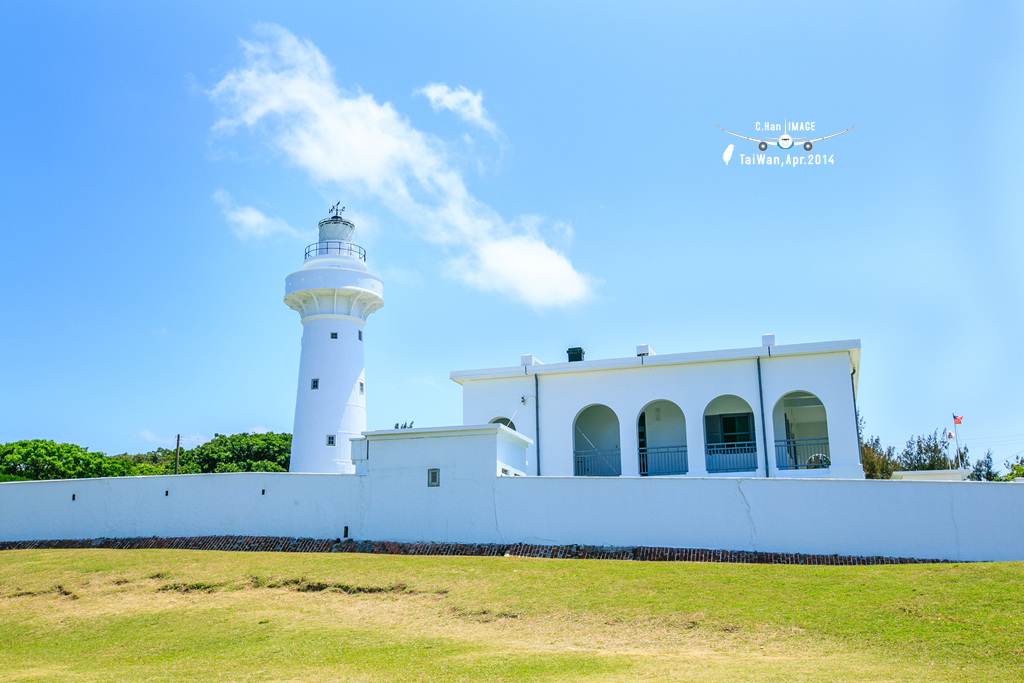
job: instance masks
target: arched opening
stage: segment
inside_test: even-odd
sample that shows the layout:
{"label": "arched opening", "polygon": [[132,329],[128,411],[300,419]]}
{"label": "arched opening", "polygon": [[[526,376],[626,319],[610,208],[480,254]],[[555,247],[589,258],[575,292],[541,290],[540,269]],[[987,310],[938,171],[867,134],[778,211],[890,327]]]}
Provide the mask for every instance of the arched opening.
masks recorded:
{"label": "arched opening", "polygon": [[741,398],[733,395],[725,395],[715,399],[706,407],[704,415],[706,462],[708,473],[757,471],[757,451],[754,416],[749,404]]}
{"label": "arched opening", "polygon": [[598,404],[587,407],[577,415],[573,425],[574,441],[574,476],[617,476],[621,474],[621,464],[619,422],[614,412],[606,406]]}
{"label": "arched opening", "polygon": [[514,423],[509,419],[504,417],[496,417],[489,422],[492,424],[501,424],[505,426],[514,431],[516,431],[516,427]]}
{"label": "arched opening", "polygon": [[682,411],[675,403],[665,400],[656,400],[644,407],[637,420],[637,427],[639,470],[640,476],[686,474],[688,470],[687,458],[685,417]]}
{"label": "arched opening", "polygon": [[806,391],[794,391],[783,396],[776,404],[773,413],[777,467],[781,469],[807,469],[826,468],[830,466],[830,458],[826,414],[824,406],[818,397]]}

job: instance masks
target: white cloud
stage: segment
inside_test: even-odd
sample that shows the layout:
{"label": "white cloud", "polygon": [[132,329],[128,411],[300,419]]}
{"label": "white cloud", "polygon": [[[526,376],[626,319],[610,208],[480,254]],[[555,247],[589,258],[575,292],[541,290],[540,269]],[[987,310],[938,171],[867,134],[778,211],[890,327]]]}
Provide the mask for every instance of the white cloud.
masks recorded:
{"label": "white cloud", "polygon": [[589,278],[576,272],[567,258],[535,237],[526,235],[495,240],[477,245],[472,255],[453,260],[451,264],[457,277],[483,290],[492,290],[511,295],[517,295],[529,302],[542,302],[550,305],[561,303],[560,298],[572,302],[583,300],[588,296],[590,288]]}
{"label": "white cloud", "polygon": [[319,182],[331,183],[349,193],[374,197],[418,229],[418,235],[457,252],[452,262],[466,269],[452,275],[481,289],[501,292],[538,308],[575,304],[590,292],[589,278],[577,272],[567,258],[516,221],[506,222],[495,211],[472,196],[458,171],[447,165],[443,144],[415,128],[388,103],[379,104],[369,93],[344,91],[335,84],[332,67],[313,43],[300,40],[279,26],[262,24],[256,30],[263,40],[243,43],[246,65],[227,74],[209,93],[213,100],[222,106],[224,112],[213,128],[229,134],[242,127],[266,132],[270,143]]}
{"label": "white cloud", "polygon": [[157,436],[148,430],[142,430],[139,434],[142,438],[148,441],[156,443],[167,443],[168,440]]}
{"label": "white cloud", "polygon": [[261,426],[255,426],[249,431],[253,434],[267,434],[270,430],[265,427]]}
{"label": "white cloud", "polygon": [[451,111],[464,120],[479,127],[500,140],[502,136],[497,126],[488,116],[482,104],[483,97],[482,92],[473,93],[463,86],[453,90],[444,83],[432,83],[414,92],[426,96],[435,112],[444,109]]}
{"label": "white cloud", "polygon": [[282,234],[297,236],[298,232],[282,219],[277,217],[269,217],[253,207],[247,206],[237,206],[228,192],[219,188],[212,197],[214,201],[221,205],[223,213],[233,233],[243,241],[252,238],[260,239]]}

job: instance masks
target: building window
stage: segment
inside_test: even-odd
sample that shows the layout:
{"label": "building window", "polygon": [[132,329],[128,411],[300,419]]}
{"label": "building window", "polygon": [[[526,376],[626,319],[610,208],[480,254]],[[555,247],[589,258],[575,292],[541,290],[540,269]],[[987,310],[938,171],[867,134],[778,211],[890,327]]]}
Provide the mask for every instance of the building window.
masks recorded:
{"label": "building window", "polygon": [[361,341],[363,340],[363,335],[362,330],[358,330],[358,340]]}
{"label": "building window", "polygon": [[319,387],[319,380],[320,379],[316,378],[315,379],[311,379],[311,390],[317,390]]}
{"label": "building window", "polygon": [[707,442],[712,444],[750,442],[755,442],[753,414],[723,414],[706,416]]}
{"label": "building window", "polygon": [[336,332],[331,332],[330,335],[330,339],[337,339],[338,337],[338,333]]}
{"label": "building window", "polygon": [[326,445],[329,446],[335,446],[336,436],[334,435],[327,435],[326,440]]}
{"label": "building window", "polygon": [[427,487],[439,487],[440,483],[439,468],[432,468],[428,469],[427,476]]}
{"label": "building window", "polygon": [[359,391],[360,395],[364,395],[365,391],[364,384],[363,382],[359,382]]}

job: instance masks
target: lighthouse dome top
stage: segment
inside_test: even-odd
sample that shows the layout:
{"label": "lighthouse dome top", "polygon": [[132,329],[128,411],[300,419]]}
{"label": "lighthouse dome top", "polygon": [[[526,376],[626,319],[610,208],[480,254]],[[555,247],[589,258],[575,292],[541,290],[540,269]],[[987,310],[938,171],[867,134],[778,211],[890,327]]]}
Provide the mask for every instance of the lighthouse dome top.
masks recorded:
{"label": "lighthouse dome top", "polygon": [[352,222],[343,218],[339,215],[334,215],[320,221],[318,225],[320,242],[337,241],[352,242],[355,228]]}

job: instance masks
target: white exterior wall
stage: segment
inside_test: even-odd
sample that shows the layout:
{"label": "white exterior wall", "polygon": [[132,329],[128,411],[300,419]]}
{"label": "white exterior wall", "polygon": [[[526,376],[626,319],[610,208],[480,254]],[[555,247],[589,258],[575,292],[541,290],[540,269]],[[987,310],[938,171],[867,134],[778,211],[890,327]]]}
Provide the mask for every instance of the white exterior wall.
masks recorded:
{"label": "white exterior wall", "polygon": [[[748,356],[736,359],[680,362],[669,356],[614,361],[616,367],[601,367],[601,361],[593,362],[521,367],[519,376],[514,368],[486,371],[496,376],[466,377],[454,372],[452,377],[463,384],[463,423],[480,424],[510,413],[525,394],[528,402],[515,417],[516,430],[539,441],[541,476],[571,476],[573,472],[573,426],[576,416],[587,406],[600,403],[611,408],[619,419],[623,476],[638,475],[637,419],[646,405],[655,400],[670,400],[682,410],[686,424],[689,476],[765,476],[765,439],[771,476],[863,478],[858,441],[850,371],[850,351],[787,354],[786,347],[762,348],[737,351]],[[826,410],[832,466],[828,469],[780,471],[776,468],[772,411],[780,397],[794,390],[810,391],[822,401]],[[707,474],[705,456],[704,412],[713,399],[730,394],[745,400],[754,415],[758,472]],[[539,376],[540,435],[535,438],[534,402],[534,374]],[[760,354],[765,424],[762,430],[756,356]],[[526,472],[536,474],[536,446],[531,446],[528,459],[532,464]]]}
{"label": "white exterior wall", "polygon": [[[363,343],[358,334],[365,326],[360,319],[331,317],[306,320],[303,329],[292,443],[290,471],[298,472],[351,473],[349,440],[360,436],[366,429],[365,393],[360,393],[359,384],[365,380]],[[327,435],[335,435],[335,446],[327,446]],[[318,379],[318,389],[311,389],[312,379]],[[337,339],[330,339],[331,332],[339,334]]]}
{"label": "white exterior wall", "polygon": [[[373,433],[354,443],[361,475],[312,475],[251,473],[0,483],[0,537],[2,541],[112,537],[243,535],[340,538],[346,525],[355,539],[425,542],[639,545],[818,554],[873,555],[968,561],[1024,561],[1024,526],[993,526],[991,520],[1024,518],[1024,485],[984,482],[941,482],[766,478],[627,477],[495,477],[497,461],[524,458],[530,442],[502,426],[482,425],[426,430],[404,430]],[[427,468],[440,468],[440,487],[427,487]]]}
{"label": "white exterior wall", "polygon": [[150,537],[177,537],[218,535],[291,536],[340,539],[347,524],[352,534],[360,518],[361,478],[355,476],[276,473],[227,473],[213,474],[106,478],[0,483],[0,540],[72,539]]}
{"label": "white exterior wall", "polygon": [[864,556],[908,557],[962,561],[1024,561],[1024,527],[1016,525],[993,527],[992,519],[1019,519],[1024,512],[1024,486],[987,482],[917,482],[776,478],[727,478],[649,477],[631,479],[590,477],[549,478],[527,477],[495,479],[496,537],[503,541],[548,544],[637,545]]}
{"label": "white exterior wall", "polygon": [[[522,459],[529,440],[501,425],[480,425],[437,429],[388,430],[368,433],[365,445],[366,460],[358,464],[358,471],[366,473],[365,503],[367,511],[361,531],[366,538],[408,541],[464,539],[466,543],[495,542],[496,517],[493,482],[496,478],[496,461]],[[427,487],[427,471],[432,468],[440,469],[440,486]],[[357,441],[353,443],[354,452],[361,449]]]}
{"label": "white exterior wall", "polygon": [[[795,356],[778,355],[761,359],[765,415],[770,452],[771,476],[805,477],[814,472],[823,472],[832,477],[858,479],[864,478],[857,431],[850,360],[846,352]],[[831,463],[827,470],[777,470],[775,461],[774,442],[776,438],[785,439],[785,434],[775,435],[772,416],[777,402],[787,394],[794,391],[806,391],[817,396],[825,407]]]}
{"label": "white exterior wall", "polygon": [[[492,380],[493,384],[485,382],[468,382],[463,385],[463,425],[475,425],[491,423],[495,418],[503,417],[513,419],[517,432],[531,439],[531,444],[527,447],[524,458],[524,472],[535,476],[537,464],[535,439],[536,433],[536,397],[534,391],[535,383],[533,375],[525,375],[525,368],[520,368],[524,374],[507,378]],[[527,400],[524,406],[521,401],[522,397]]]}

